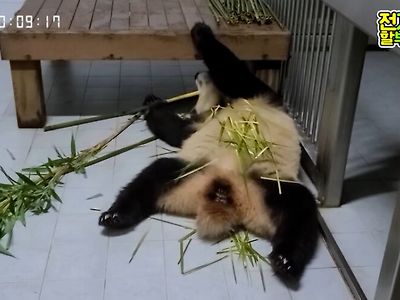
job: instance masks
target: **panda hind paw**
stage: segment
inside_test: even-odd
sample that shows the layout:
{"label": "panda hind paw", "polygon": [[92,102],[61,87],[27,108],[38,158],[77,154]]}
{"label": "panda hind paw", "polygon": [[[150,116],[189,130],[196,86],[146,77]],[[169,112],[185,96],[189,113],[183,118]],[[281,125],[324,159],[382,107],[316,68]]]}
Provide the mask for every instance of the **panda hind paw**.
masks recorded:
{"label": "panda hind paw", "polygon": [[295,290],[298,288],[301,275],[301,273],[291,260],[284,255],[279,253],[272,252],[268,257],[270,261],[272,269],[279,279],[288,287]]}
{"label": "panda hind paw", "polygon": [[111,210],[104,212],[100,215],[98,223],[100,225],[109,228],[114,228],[116,229],[125,228],[131,225],[128,216],[121,215],[118,212],[110,211]]}

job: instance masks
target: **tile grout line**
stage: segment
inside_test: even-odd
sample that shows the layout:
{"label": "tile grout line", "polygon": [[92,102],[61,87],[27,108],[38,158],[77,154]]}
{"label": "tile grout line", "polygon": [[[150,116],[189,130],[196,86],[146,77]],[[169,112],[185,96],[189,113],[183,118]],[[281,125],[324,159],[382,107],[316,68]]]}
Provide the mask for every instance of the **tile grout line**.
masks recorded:
{"label": "tile grout line", "polygon": [[[93,64],[92,60],[91,62],[90,60],[87,76],[85,81],[83,97],[83,101],[81,101],[79,116],[83,116],[84,110],[84,103],[85,105],[87,101],[86,101],[88,85],[89,80]],[[78,127],[79,129],[79,126]]]}
{"label": "tile grout line", "polygon": [[107,243],[106,254],[105,269],[103,285],[103,295],[102,299],[105,300],[106,293],[107,277],[107,271],[110,248],[110,237],[107,237]]}
{"label": "tile grout line", "polygon": [[[167,275],[166,250],[166,243],[164,231],[164,222],[161,222],[161,231],[163,246],[163,252],[164,274],[165,290],[166,300],[168,300],[168,286]],[[155,148],[155,152],[156,156],[158,152],[158,148],[157,146],[158,144],[158,140],[156,140],[154,144]],[[161,217],[162,220],[164,218],[164,214],[162,214]]]}
{"label": "tile grout line", "polygon": [[[53,231],[51,239],[51,241],[47,257],[46,264],[43,274],[41,283],[40,288],[39,296],[38,299],[40,300],[42,295],[43,288],[46,276],[50,256],[52,252],[52,250],[55,234],[58,224],[60,214],[58,210],[57,211],[57,216]],[[63,191],[61,196],[62,198],[65,192],[65,188],[63,188]]]}

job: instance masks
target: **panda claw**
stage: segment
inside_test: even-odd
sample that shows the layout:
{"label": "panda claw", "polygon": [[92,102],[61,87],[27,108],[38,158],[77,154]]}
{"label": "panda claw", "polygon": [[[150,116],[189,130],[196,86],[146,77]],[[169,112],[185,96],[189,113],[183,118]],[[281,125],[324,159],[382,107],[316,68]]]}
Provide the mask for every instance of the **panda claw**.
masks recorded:
{"label": "panda claw", "polygon": [[282,254],[278,254],[272,253],[269,256],[273,270],[278,276],[285,280],[295,280],[298,278],[295,266],[294,266],[292,261]]}
{"label": "panda claw", "polygon": [[107,212],[102,213],[100,217],[99,218],[99,225],[112,228],[117,228],[121,227],[122,222],[121,221],[120,215],[116,212],[105,211]]}

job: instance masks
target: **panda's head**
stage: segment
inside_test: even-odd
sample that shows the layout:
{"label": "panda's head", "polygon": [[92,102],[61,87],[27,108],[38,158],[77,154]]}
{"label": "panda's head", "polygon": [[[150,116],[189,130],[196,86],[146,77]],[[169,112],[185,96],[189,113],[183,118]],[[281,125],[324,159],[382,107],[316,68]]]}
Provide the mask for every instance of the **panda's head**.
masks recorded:
{"label": "panda's head", "polygon": [[213,82],[210,77],[208,72],[200,72],[195,75],[195,80],[197,88],[199,92],[199,97],[195,107],[195,112],[199,115],[206,112],[209,112],[212,107],[217,105],[220,103],[221,97],[219,92],[216,88]]}

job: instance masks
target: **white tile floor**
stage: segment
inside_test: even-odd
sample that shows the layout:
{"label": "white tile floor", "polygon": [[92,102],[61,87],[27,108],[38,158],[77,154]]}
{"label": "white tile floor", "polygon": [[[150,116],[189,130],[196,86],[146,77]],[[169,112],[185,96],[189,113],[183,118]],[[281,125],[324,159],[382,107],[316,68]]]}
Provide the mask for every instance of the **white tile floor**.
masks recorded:
{"label": "white tile floor", "polygon": [[[234,283],[230,263],[223,262],[189,275],[181,276],[176,262],[179,252],[177,240],[188,231],[150,219],[134,230],[120,236],[106,237],[96,224],[98,213],[89,208],[105,209],[109,206],[121,186],[129,180],[151,160],[150,156],[163,151],[154,143],[88,169],[88,178],[76,174],[65,176],[65,186],[58,190],[64,202],[57,210],[44,215],[27,217],[27,228],[18,223],[15,229],[12,251],[17,259],[0,256],[0,300],[28,299],[235,299],[352,299],[322,241],[316,256],[306,272],[299,291],[289,291],[279,283],[266,266],[264,272],[266,287],[265,293],[257,270],[250,273],[250,279],[237,267],[238,284]],[[398,115],[400,103],[396,94],[400,75],[400,59],[388,53],[369,53],[367,57],[347,170],[344,196],[345,204],[338,209],[323,209],[322,213],[369,298],[373,297],[394,201],[395,182],[400,170],[400,141]],[[139,62],[43,62],[43,69],[45,94],[50,124],[89,115],[129,109],[140,104],[144,96],[150,92],[166,97],[194,89],[193,74],[205,67],[197,62]],[[40,162],[53,152],[53,144],[67,151],[72,131],[81,147],[90,145],[114,130],[123,120],[117,119],[80,127],[76,129],[44,133],[40,130],[18,130],[16,124],[9,68],[6,62],[0,63],[0,164],[10,171]],[[188,251],[187,266],[195,266],[215,258],[217,247],[196,240],[197,245]],[[121,147],[148,136],[143,123],[139,123],[120,136],[109,148]],[[12,15],[22,2],[15,0],[0,0],[0,15]],[[146,239],[132,263],[127,263],[138,240],[148,231]],[[259,246],[263,254],[268,253],[269,245],[262,241]],[[184,224],[191,224],[187,219],[163,217]],[[4,182],[4,176],[0,175],[0,182]],[[95,199],[86,199],[99,194]]]}
{"label": "white tile floor", "polygon": [[[18,223],[15,229],[12,251],[16,258],[0,256],[0,300],[21,299],[194,299],[309,299],[310,295],[316,299],[350,299],[347,289],[337,271],[322,241],[316,257],[304,275],[302,290],[294,293],[285,288],[271,273],[268,266],[264,267],[266,289],[264,293],[257,268],[251,273],[249,280],[237,263],[238,284],[234,282],[229,262],[223,262],[189,275],[181,276],[177,263],[179,252],[178,240],[189,231],[154,220],[148,220],[135,229],[123,235],[110,237],[103,235],[97,224],[98,213],[89,209],[98,208],[103,210],[109,206],[121,186],[129,180],[151,160],[150,156],[163,151],[160,141],[130,152],[88,169],[87,178],[74,174],[65,177],[65,185],[59,192],[64,202],[57,210],[44,215],[27,217],[27,228]],[[14,170],[40,162],[53,153],[52,144],[58,144],[67,151],[65,140],[70,138],[71,130],[54,131],[46,140],[46,134],[38,130],[29,130],[27,136],[10,136],[0,147],[4,153],[0,159],[0,164]],[[214,259],[222,245],[214,246],[195,239],[186,256],[186,268],[191,268]],[[81,139],[88,145],[111,133],[121,120],[115,120],[100,129],[89,126],[80,126],[76,132],[77,142]],[[148,136],[143,122],[135,125],[117,139],[115,144],[119,147]],[[0,139],[10,132],[18,133],[14,120],[14,116],[3,114],[0,123]],[[128,263],[134,247],[145,232],[149,233],[132,263]],[[192,220],[167,216],[158,216],[185,225],[193,225]],[[264,241],[257,245],[262,253],[267,254],[270,250],[268,243]],[[66,117],[50,117],[50,122],[58,122]],[[21,139],[29,139],[30,144],[19,145]],[[8,71],[2,62],[0,71]],[[15,157],[15,162],[7,152],[7,148]],[[99,196],[88,201],[94,194]],[[26,149],[21,153],[15,149]]]}
{"label": "white tile floor", "polygon": [[[164,151],[161,142],[153,143],[87,169],[87,178],[81,175],[72,174],[65,177],[65,185],[59,191],[64,203],[46,215],[28,217],[26,229],[20,224],[16,225],[12,250],[17,259],[0,256],[0,299],[135,299],[266,299],[300,299],[313,297],[313,299],[350,299],[349,293],[322,241],[316,257],[305,273],[301,291],[291,292],[276,280],[266,265],[264,269],[266,286],[265,293],[257,269],[250,273],[250,279],[238,268],[238,285],[234,281],[229,262],[223,262],[184,277],[179,272],[177,262],[179,251],[178,241],[188,230],[151,220],[147,221],[134,230],[120,236],[106,237],[97,225],[98,212],[89,209],[94,208],[107,209],[121,187],[152,160],[151,156]],[[137,68],[143,68],[144,74],[150,65],[151,72],[160,71],[162,75],[142,76],[122,76],[122,69],[126,74],[133,62],[116,63],[117,67],[108,62],[77,62],[67,67],[65,63],[43,63],[43,70],[47,88],[47,104],[53,104],[54,110],[49,112],[49,123],[55,123],[80,117],[84,112],[83,105],[88,103],[89,114],[97,113],[99,108],[89,106],[106,93],[111,98],[98,101],[106,104],[101,112],[109,112],[108,107],[118,107],[124,101],[128,108],[140,104],[144,94],[153,91],[167,97],[193,89],[193,74],[204,66],[198,63],[162,62],[158,64],[138,61]],[[81,148],[89,146],[110,134],[123,122],[123,118],[45,133],[41,130],[19,130],[16,126],[9,70],[6,62],[0,62],[0,70],[3,112],[0,121],[0,152],[0,164],[10,171],[42,162],[54,152],[53,144],[67,152],[71,134],[75,134],[77,143]],[[222,249],[197,240],[187,254],[187,269],[215,259],[217,250]],[[110,145],[110,150],[124,146],[150,135],[144,122],[139,122],[127,130]],[[128,263],[131,254],[139,239],[149,229],[149,234],[132,263]],[[132,87],[132,95],[124,100],[119,97],[124,86]],[[259,244],[261,253],[267,254],[271,249],[266,241]],[[160,216],[184,224],[190,224],[190,220]],[[67,110],[75,102],[77,110]],[[163,76],[169,72],[174,72],[172,77]],[[59,116],[70,112],[72,116]],[[117,85],[113,76],[119,78]],[[139,94],[134,92],[139,85]],[[100,194],[92,200],[87,199]],[[97,89],[96,85],[105,87]]]}
{"label": "white tile floor", "polygon": [[343,199],[344,203],[340,208],[328,209],[321,209],[322,214],[369,299],[373,299],[379,274],[382,259],[395,202],[400,174],[400,125],[399,121],[400,103],[399,97],[396,93],[400,79],[400,57],[386,52],[370,52],[367,56],[362,79],[351,143],[345,181]]}

